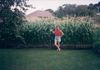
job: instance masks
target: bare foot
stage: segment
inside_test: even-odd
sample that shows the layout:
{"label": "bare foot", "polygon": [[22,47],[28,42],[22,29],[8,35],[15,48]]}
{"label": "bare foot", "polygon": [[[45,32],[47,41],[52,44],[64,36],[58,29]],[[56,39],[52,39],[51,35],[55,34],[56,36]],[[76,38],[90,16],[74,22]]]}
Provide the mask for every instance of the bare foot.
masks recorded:
{"label": "bare foot", "polygon": [[57,48],[57,51],[61,51],[60,47],[58,50]]}

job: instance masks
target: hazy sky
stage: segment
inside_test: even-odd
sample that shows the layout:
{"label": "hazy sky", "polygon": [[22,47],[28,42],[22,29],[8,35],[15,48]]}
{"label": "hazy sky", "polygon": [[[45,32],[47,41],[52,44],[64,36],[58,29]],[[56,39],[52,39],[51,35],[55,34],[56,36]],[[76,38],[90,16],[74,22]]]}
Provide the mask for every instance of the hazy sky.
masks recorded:
{"label": "hazy sky", "polygon": [[51,9],[55,10],[60,6],[64,4],[74,4],[81,5],[79,4],[85,5],[83,4],[89,5],[87,4],[93,3],[94,4],[99,2],[100,0],[29,0],[28,4],[32,4],[34,8],[35,7],[37,8],[33,9],[35,8],[31,9],[30,9],[25,13],[28,14],[36,10],[40,10]]}

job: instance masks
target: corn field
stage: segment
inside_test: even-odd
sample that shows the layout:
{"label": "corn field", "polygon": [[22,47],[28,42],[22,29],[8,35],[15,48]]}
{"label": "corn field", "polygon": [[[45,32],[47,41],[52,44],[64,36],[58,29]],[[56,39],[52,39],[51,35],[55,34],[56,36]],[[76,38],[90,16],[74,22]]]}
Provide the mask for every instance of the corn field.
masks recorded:
{"label": "corn field", "polygon": [[30,22],[23,24],[20,34],[23,36],[27,44],[39,45],[43,44],[42,45],[46,44],[50,45],[53,44],[54,40],[54,34],[50,31],[53,30],[56,25],[57,25],[61,28],[64,33],[64,36],[62,38],[62,42],[60,43],[65,44],[93,44],[95,39],[94,40],[95,30],[94,24],[90,23],[92,22],[86,21],[79,21],[81,20],[77,21],[76,20],[74,21],[66,21],[66,20],[63,22],[54,21],[50,20],[46,21],[42,20],[40,21]]}

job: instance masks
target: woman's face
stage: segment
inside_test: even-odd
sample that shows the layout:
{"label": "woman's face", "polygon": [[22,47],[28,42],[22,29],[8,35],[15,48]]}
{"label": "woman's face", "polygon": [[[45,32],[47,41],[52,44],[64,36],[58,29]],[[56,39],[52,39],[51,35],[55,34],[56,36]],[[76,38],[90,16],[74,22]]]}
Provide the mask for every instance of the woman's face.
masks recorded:
{"label": "woman's face", "polygon": [[57,29],[59,29],[59,26],[56,26]]}

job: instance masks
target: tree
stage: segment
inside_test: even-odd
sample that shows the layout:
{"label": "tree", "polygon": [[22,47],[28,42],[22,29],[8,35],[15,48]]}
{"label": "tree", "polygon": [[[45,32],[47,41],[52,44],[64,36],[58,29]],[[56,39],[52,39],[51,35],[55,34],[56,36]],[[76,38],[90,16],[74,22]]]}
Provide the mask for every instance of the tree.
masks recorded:
{"label": "tree", "polygon": [[51,9],[47,9],[44,11],[50,11],[48,12],[53,13],[55,12]]}
{"label": "tree", "polygon": [[[0,45],[3,43],[3,44],[7,44],[11,42],[11,43],[15,40],[16,36],[20,35],[19,34],[19,30],[18,32],[19,28],[18,29],[19,25],[22,25],[20,24],[24,22],[23,17],[24,19],[24,13],[28,8],[29,7],[31,6],[26,4],[28,3],[25,3],[29,0],[0,0],[0,18],[2,22],[0,22]],[[1,47],[2,47],[4,46],[0,46]]]}
{"label": "tree", "polygon": [[90,3],[92,4],[89,4],[88,9],[93,10],[94,8],[94,4]]}
{"label": "tree", "polygon": [[69,4],[65,4],[59,7],[55,12],[55,13],[57,17],[62,17],[60,18],[65,17],[68,15],[69,16],[94,16],[96,14],[96,10],[98,13],[100,10],[100,3],[96,4],[92,4],[86,5],[81,5]]}
{"label": "tree", "polygon": [[100,2],[96,3],[98,4],[94,4],[94,9],[95,7],[96,12],[100,12]]}
{"label": "tree", "polygon": [[58,10],[55,11],[55,15],[59,18],[62,18],[64,15],[63,7],[61,5],[58,9]]}
{"label": "tree", "polygon": [[69,4],[65,4],[63,5],[65,16],[67,15],[74,16],[75,14],[76,9],[76,5],[72,4],[73,5]]}
{"label": "tree", "polygon": [[55,16],[54,11],[51,9],[47,9],[44,11],[50,11],[48,12],[53,13],[51,14]]}

